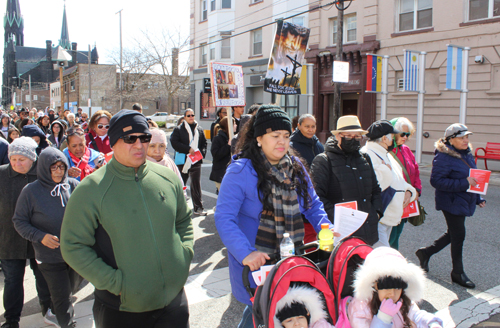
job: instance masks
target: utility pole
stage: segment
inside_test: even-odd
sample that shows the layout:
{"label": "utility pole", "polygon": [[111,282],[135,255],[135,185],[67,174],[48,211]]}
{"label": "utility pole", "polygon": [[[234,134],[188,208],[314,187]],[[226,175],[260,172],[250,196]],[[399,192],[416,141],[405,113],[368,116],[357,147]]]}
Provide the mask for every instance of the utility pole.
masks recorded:
{"label": "utility pole", "polygon": [[32,104],[32,100],[31,85],[31,75],[29,75],[29,87],[30,103],[30,112],[33,107]]}
{"label": "utility pole", "polygon": [[61,107],[60,110],[64,112],[64,93],[63,76],[63,67],[61,66],[59,66],[59,70],[60,86],[61,103]]}
{"label": "utility pole", "polygon": [[[335,61],[342,61],[343,57],[343,32],[344,10],[345,10],[344,5],[344,1],[342,0],[335,4],[338,10],[337,23],[336,21],[337,26],[336,51]],[[336,129],[337,121],[340,116],[341,98],[341,93],[342,83],[335,82],[334,91],[334,100],[333,117],[333,121],[334,129]]]}
{"label": "utility pole", "polygon": [[120,38],[120,70],[119,79],[120,99],[120,106],[119,110],[121,110],[123,105],[122,89],[122,77],[123,65],[123,61],[122,43],[122,18],[121,14],[123,9],[122,9],[116,13],[119,14],[119,18]]}
{"label": "utility pole", "polygon": [[88,69],[89,79],[88,83],[89,83],[88,87],[89,89],[88,99],[89,115],[90,118],[91,114],[91,48],[89,43],[88,48]]}

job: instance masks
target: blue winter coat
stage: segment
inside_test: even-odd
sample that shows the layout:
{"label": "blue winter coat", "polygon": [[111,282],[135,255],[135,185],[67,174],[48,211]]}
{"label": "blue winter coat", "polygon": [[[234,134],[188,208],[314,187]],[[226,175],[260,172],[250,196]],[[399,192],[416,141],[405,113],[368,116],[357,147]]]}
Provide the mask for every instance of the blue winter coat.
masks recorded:
{"label": "blue winter coat", "polygon": [[324,152],[324,147],[316,136],[309,138],[305,137],[298,129],[290,136],[290,145],[294,150],[298,152],[298,154],[306,160],[309,166],[311,166],[313,159],[319,154]]}
{"label": "blue winter coat", "polygon": [[[430,182],[435,189],[435,196],[436,210],[443,210],[455,215],[464,216],[473,216],[476,206],[485,200],[478,194],[466,192],[469,187],[467,179],[470,168],[476,168],[475,162],[470,148],[463,150],[456,150],[453,146],[445,144],[441,138],[435,144],[435,153]],[[463,160],[467,161],[466,165]]]}
{"label": "blue winter coat", "polygon": [[[263,206],[259,199],[257,185],[258,178],[250,159],[241,158],[236,160],[233,156],[233,161],[228,167],[222,182],[217,202],[215,216],[215,223],[220,237],[229,252],[229,268],[232,291],[237,300],[248,305],[252,305],[249,296],[243,285],[242,278],[243,267],[242,262],[245,257],[258,249],[254,247]],[[300,211],[309,221],[318,233],[321,228],[321,223],[330,223],[322,204],[315,192],[310,179],[308,179],[309,193],[311,200],[308,209],[304,209],[302,199],[298,198]],[[256,287],[251,276],[250,277],[252,288]]]}

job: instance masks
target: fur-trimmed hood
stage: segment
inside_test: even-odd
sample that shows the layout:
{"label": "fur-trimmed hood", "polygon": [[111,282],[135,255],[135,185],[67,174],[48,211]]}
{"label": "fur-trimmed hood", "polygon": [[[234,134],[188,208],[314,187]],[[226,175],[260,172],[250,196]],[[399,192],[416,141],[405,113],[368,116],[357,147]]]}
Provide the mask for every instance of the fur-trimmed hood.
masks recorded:
{"label": "fur-trimmed hood", "polygon": [[[309,312],[310,316],[310,327],[316,322],[321,319],[326,320],[328,316],[325,310],[325,306],[321,298],[319,292],[315,288],[303,286],[297,287],[290,287],[286,295],[277,302],[276,307],[276,313],[277,313],[286,306],[290,306],[294,302],[298,302],[303,303]],[[274,318],[274,328],[283,328],[281,323],[275,315]]]}
{"label": "fur-trimmed hood", "polygon": [[[440,152],[446,154],[450,156],[455,157],[460,159],[461,157],[460,153],[456,150],[453,146],[446,144],[446,140],[443,138],[438,139],[434,144],[436,152]],[[469,142],[469,145],[468,152],[472,152],[473,149],[471,144]]]}
{"label": "fur-trimmed hood", "polygon": [[354,297],[360,300],[370,302],[372,298],[374,289],[375,282],[379,279],[387,276],[398,277],[405,281],[409,285],[404,291],[411,301],[419,302],[423,297],[425,282],[425,275],[422,269],[417,265],[410,263],[397,251],[389,247],[380,247],[373,250],[366,258],[364,264],[359,267],[355,274],[354,287]]}

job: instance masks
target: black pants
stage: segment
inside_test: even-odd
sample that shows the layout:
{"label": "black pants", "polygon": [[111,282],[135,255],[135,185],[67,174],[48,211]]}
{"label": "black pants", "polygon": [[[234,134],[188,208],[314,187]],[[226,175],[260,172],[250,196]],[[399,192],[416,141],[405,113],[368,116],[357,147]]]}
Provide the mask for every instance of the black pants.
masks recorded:
{"label": "black pants", "polygon": [[197,163],[190,168],[187,174],[182,173],[183,165],[178,166],[180,172],[185,186],[189,177],[191,178],[190,185],[191,196],[194,210],[203,209],[202,195],[201,190],[201,164]]}
{"label": "black pants", "polygon": [[463,264],[463,246],[466,234],[465,221],[466,217],[455,215],[445,211],[443,211],[447,225],[447,231],[430,246],[425,249],[426,253],[430,256],[440,251],[448,245],[451,244],[451,253],[453,268],[453,272],[459,274],[464,273]]}
{"label": "black pants", "polygon": [[43,263],[39,264],[39,268],[43,275],[48,285],[53,305],[52,310],[56,316],[58,322],[61,328],[65,328],[73,322],[74,310],[71,301],[71,293],[73,288],[74,271],[64,262],[60,263]]}
{"label": "black pants", "polygon": [[139,313],[126,312],[112,309],[95,299],[93,310],[94,319],[96,328],[189,328],[189,312],[187,298],[183,288],[169,305],[161,309]]}
{"label": "black pants", "polygon": [[[5,310],[4,316],[7,322],[19,322],[24,302],[24,285],[23,287],[26,264],[27,263],[25,259],[15,259],[11,260],[1,259],[1,265],[4,276],[3,302]],[[30,259],[29,262],[35,276],[36,288],[38,295],[40,304],[42,308],[42,315],[45,315],[50,306],[51,301],[51,297],[47,283],[39,269],[35,259]]]}

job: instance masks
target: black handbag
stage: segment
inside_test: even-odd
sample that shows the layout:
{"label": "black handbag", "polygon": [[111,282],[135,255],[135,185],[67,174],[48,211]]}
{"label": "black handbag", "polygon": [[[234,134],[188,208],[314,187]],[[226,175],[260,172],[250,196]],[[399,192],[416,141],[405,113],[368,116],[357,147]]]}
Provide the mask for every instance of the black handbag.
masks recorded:
{"label": "black handbag", "polygon": [[[422,225],[425,221],[427,213],[426,212],[424,208],[418,200],[417,203],[419,207],[419,213],[421,213],[417,216],[413,216],[408,218],[407,221],[414,226],[418,226]],[[394,153],[390,152],[391,154],[401,167],[405,176],[407,182],[411,184],[411,180],[409,175],[405,167]]]}

